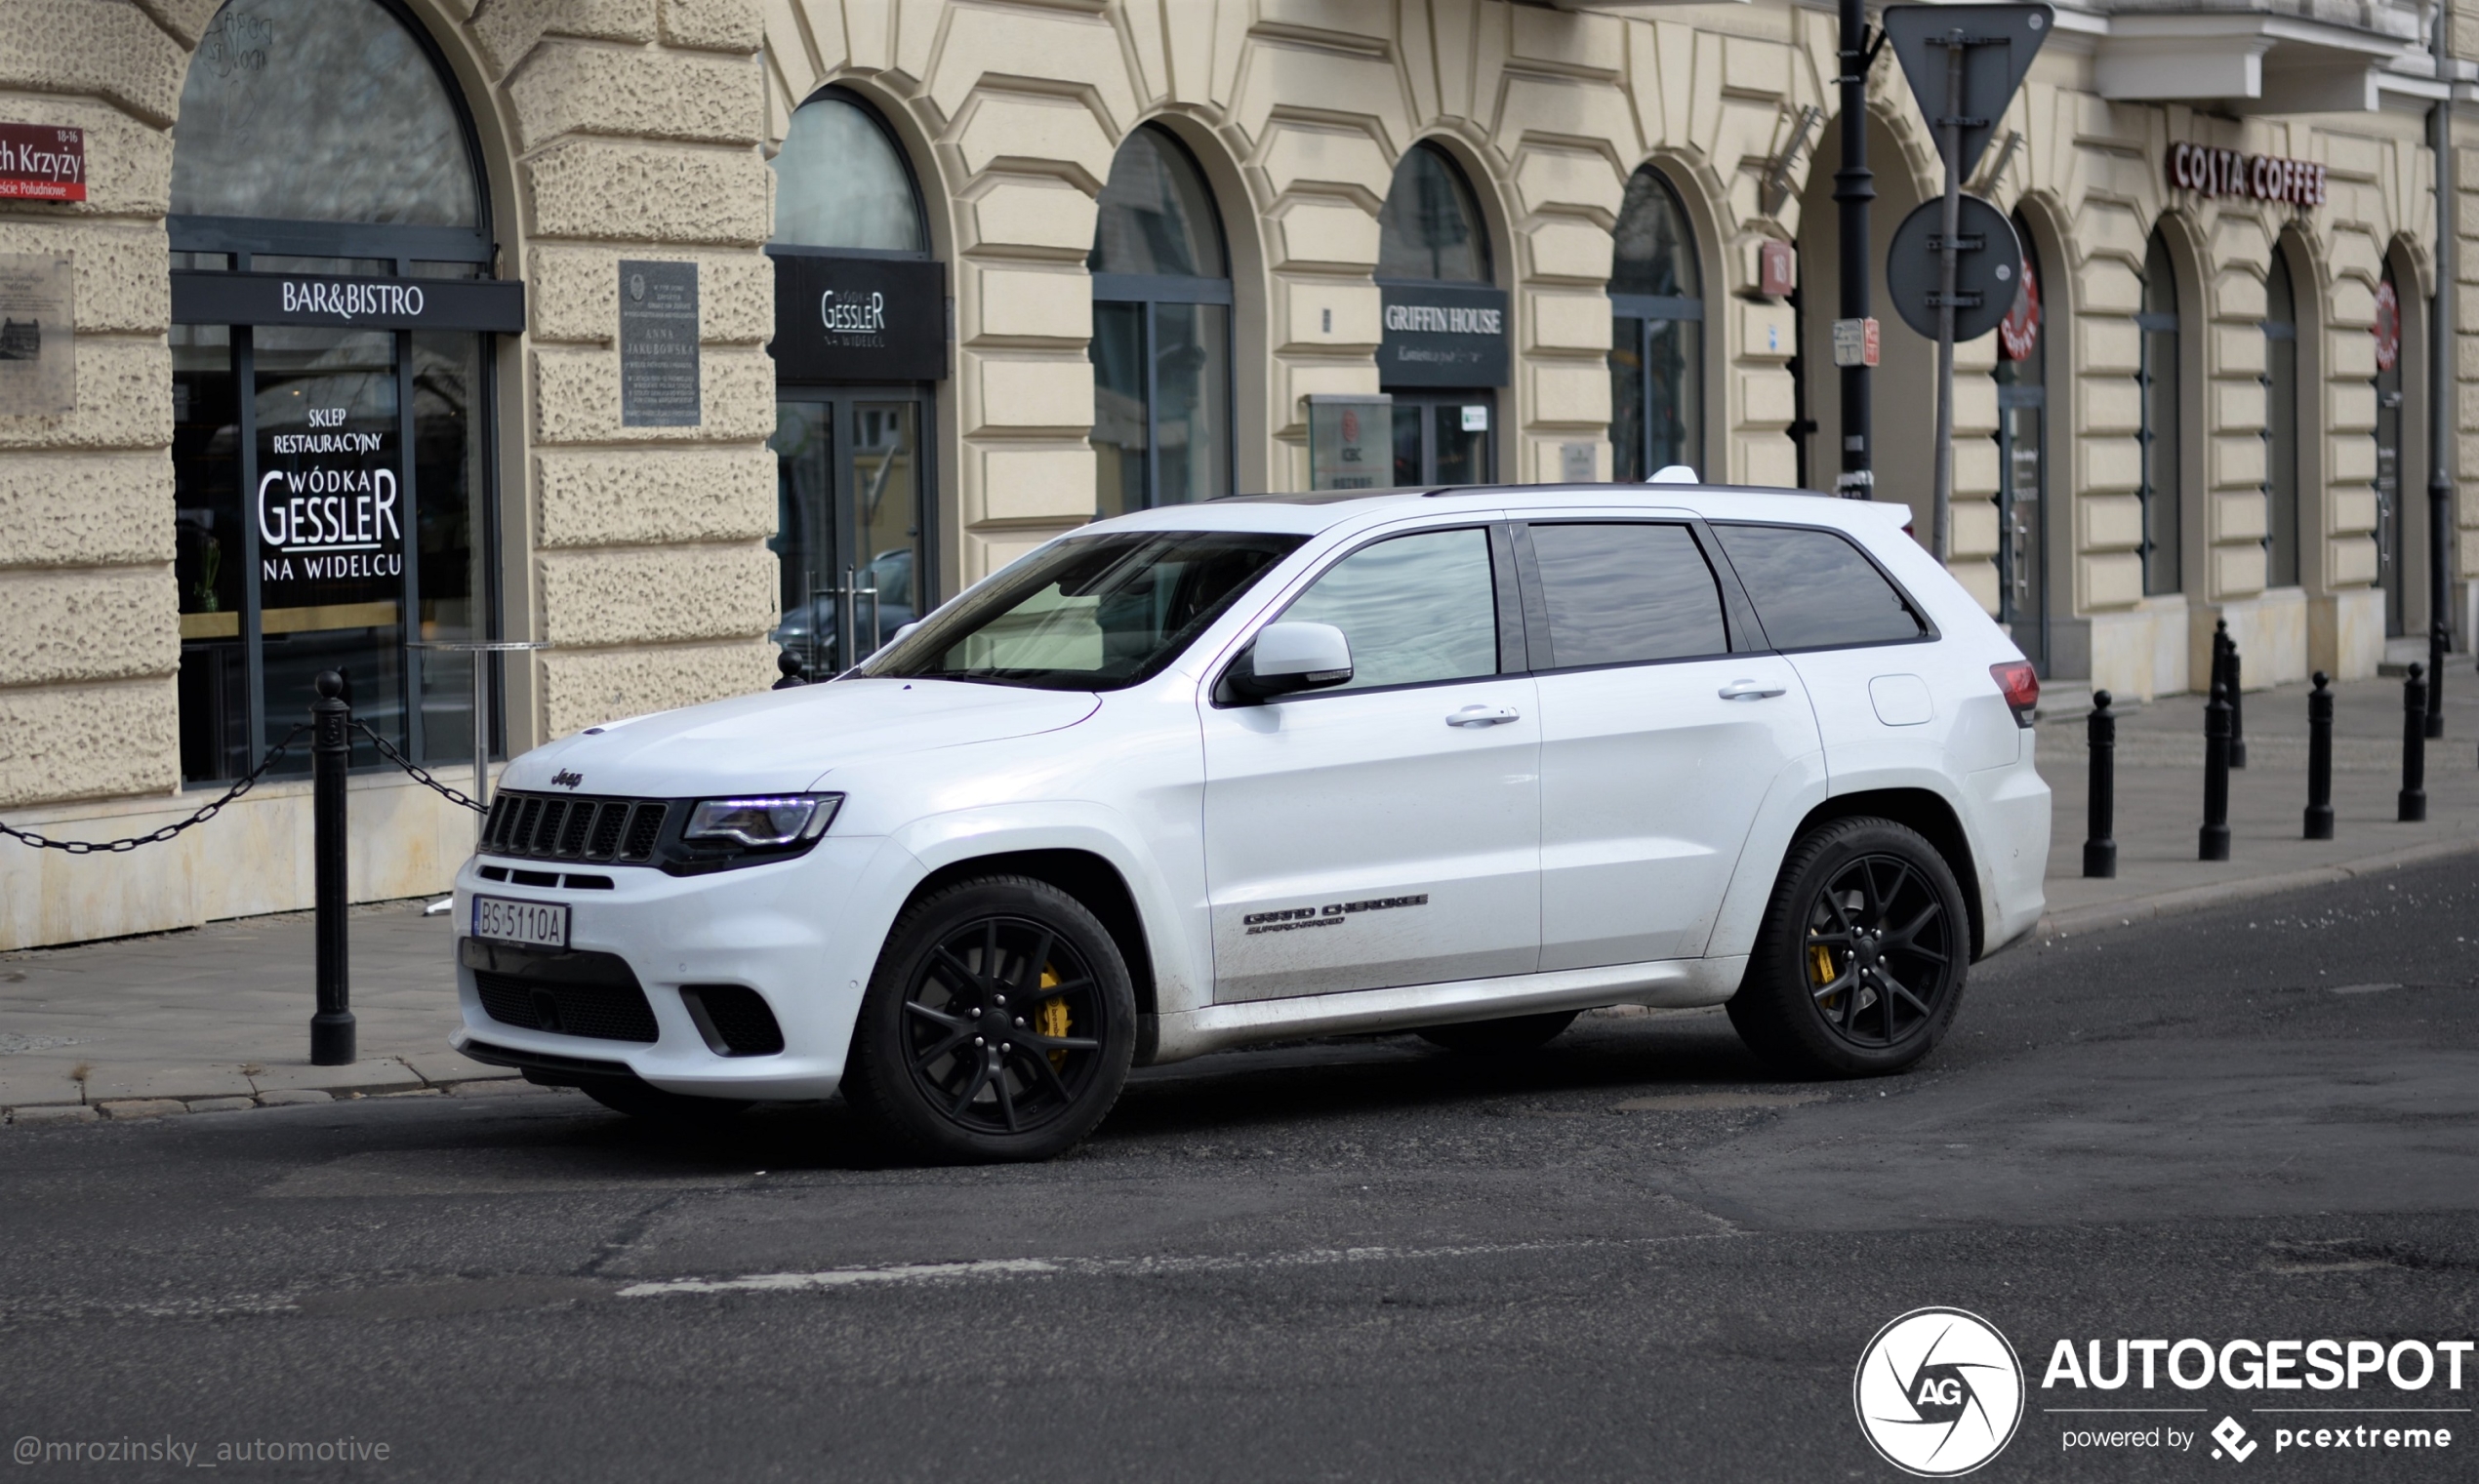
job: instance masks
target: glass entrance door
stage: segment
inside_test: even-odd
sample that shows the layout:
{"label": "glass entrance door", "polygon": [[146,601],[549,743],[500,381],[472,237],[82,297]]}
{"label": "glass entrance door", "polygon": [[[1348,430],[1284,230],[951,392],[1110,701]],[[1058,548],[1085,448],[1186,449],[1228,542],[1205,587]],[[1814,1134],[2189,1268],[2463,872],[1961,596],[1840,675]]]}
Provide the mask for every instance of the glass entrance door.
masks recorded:
{"label": "glass entrance door", "polygon": [[2376,442],[2377,547],[2379,584],[2383,594],[2386,637],[2399,637],[2408,632],[2405,599],[2402,496],[2404,398],[2402,368],[2398,357],[2392,367],[2377,376]]}
{"label": "glass entrance door", "polygon": [[827,679],[857,663],[928,609],[931,584],[926,493],[930,486],[924,456],[925,400],[916,393],[787,389],[779,396],[777,432],[769,444],[778,457],[778,532],[769,543],[781,559],[781,621],[769,638],[798,661],[803,679]]}
{"label": "glass entrance door", "polygon": [[1483,389],[1468,391],[1393,391],[1395,457],[1394,483],[1399,486],[1483,484],[1494,480],[1494,392]]}
{"label": "glass entrance door", "polygon": [[2001,622],[2006,622],[2014,641],[2042,675],[2049,673],[2043,524],[2045,387],[2039,384],[2005,384],[2001,379],[1999,397]]}

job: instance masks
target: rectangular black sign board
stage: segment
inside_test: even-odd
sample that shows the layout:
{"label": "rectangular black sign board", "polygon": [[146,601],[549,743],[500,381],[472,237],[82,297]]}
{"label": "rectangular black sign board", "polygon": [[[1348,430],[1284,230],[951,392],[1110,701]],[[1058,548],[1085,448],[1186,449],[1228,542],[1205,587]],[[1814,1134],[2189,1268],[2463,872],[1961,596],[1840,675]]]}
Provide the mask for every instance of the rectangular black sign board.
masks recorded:
{"label": "rectangular black sign board", "polygon": [[940,381],[948,374],[945,264],[931,261],[800,254],[776,254],[776,330],[772,347],[779,380],[786,381],[903,382]]}
{"label": "rectangular black sign board", "polygon": [[351,328],[432,329],[516,333],[525,329],[524,285],[519,281],[421,278],[355,278],[300,274],[180,270],[171,274],[172,322],[179,324],[260,325],[309,325]]}
{"label": "rectangular black sign board", "polygon": [[1378,365],[1380,386],[1491,387],[1507,385],[1510,378],[1508,294],[1493,287],[1438,283],[1381,282],[1382,335]]}
{"label": "rectangular black sign board", "polygon": [[623,426],[696,426],[702,423],[701,338],[698,264],[694,261],[623,260],[618,264],[622,421]]}

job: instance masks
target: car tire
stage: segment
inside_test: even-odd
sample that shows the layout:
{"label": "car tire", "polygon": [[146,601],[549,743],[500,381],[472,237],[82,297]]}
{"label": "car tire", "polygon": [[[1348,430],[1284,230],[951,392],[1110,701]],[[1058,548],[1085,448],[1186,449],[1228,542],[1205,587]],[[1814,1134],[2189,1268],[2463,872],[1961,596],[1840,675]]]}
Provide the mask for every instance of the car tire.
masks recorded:
{"label": "car tire", "polygon": [[1862,1077],[1896,1073],[1917,1063],[1941,1041],[1961,1005],[1971,951],[1971,927],[1963,893],[1945,860],[1924,837],[1903,825],[1879,818],[1849,818],[1823,824],[1797,842],[1780,871],[1740,987],[1726,1007],[1730,1021],[1750,1049],[1775,1068],[1804,1077]]}
{"label": "car tire", "polygon": [[1455,1053],[1506,1055],[1536,1050],[1564,1032],[1579,1015],[1580,1011],[1563,1011],[1426,1027],[1416,1033],[1432,1044]]}
{"label": "car tire", "polygon": [[633,1079],[608,1078],[578,1083],[580,1090],[608,1109],[648,1121],[685,1126],[705,1126],[732,1121],[752,1105],[747,1101],[686,1095],[670,1092]]}
{"label": "car tire", "polygon": [[1116,942],[1090,910],[1058,887],[1028,877],[993,875],[950,886],[912,904],[890,933],[863,1000],[843,1082],[847,1102],[869,1132],[903,1156],[926,1162],[968,1163],[1045,1159],[1071,1148],[1102,1121],[1126,1082],[1138,1029],[1131,978]]}

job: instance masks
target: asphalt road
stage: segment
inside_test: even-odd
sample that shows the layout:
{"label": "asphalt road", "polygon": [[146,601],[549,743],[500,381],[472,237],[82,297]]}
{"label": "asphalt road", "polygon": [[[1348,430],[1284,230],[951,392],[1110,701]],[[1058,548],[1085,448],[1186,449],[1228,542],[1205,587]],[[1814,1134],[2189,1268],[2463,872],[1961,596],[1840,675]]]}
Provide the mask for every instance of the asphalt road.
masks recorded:
{"label": "asphalt road", "polygon": [[[2472,1406],[2479,1363],[2422,1392],[2042,1391],[2041,1371],[2057,1338],[2471,1338],[2479,1315],[2479,866],[2461,862],[2208,914],[2026,945],[1977,968],[1955,1040],[1913,1075],[1878,1083],[1768,1082],[1715,1014],[1589,1018],[1542,1053],[1489,1064],[1392,1037],[1228,1055],[1142,1073],[1099,1137],[1045,1167],[925,1171],[878,1167],[835,1106],[757,1115],[721,1138],[654,1133],[570,1096],[400,1099],[0,1133],[0,1433],[154,1453],[344,1440],[365,1463],[226,1463],[223,1476],[425,1479],[1894,1479],[1853,1422],[1851,1371],[1880,1325],[1924,1304],[1983,1314],[2020,1350],[2033,1387],[2020,1433],[1979,1478],[2192,1478],[2230,1468],[2304,1479],[2469,1477],[2479,1417],[2425,1416],[2464,1436],[2444,1452],[2272,1452],[2267,1405]],[[2201,1409],[2165,1420],[2194,1432],[2235,1415],[2259,1448],[2241,1465],[2195,1448],[2066,1452],[2062,1432],[2096,1420],[2043,1410],[2074,1400]],[[26,1478],[176,1478],[178,1463],[102,1461],[16,1467]]]}

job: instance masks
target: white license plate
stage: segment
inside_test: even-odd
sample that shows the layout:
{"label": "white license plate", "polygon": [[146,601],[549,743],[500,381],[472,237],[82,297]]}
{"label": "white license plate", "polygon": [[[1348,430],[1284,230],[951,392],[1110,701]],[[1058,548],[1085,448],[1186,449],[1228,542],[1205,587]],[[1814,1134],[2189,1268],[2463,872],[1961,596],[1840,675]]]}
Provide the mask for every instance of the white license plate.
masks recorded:
{"label": "white license plate", "polygon": [[568,945],[569,906],[564,904],[518,901],[477,895],[471,899],[471,927],[472,937],[528,946],[565,949]]}

